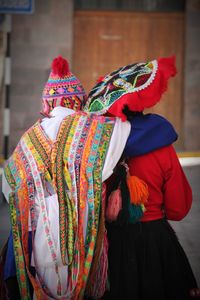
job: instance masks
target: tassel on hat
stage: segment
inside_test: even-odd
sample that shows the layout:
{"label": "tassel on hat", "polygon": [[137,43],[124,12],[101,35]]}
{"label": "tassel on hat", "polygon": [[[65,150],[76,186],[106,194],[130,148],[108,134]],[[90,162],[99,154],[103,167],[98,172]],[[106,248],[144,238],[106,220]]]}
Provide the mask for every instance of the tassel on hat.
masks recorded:
{"label": "tassel on hat", "polygon": [[59,56],[53,60],[52,64],[51,68],[52,66],[52,72],[56,75],[57,75],[62,78],[67,75],[70,71],[69,69],[69,65],[66,59],[65,59],[61,56]]}

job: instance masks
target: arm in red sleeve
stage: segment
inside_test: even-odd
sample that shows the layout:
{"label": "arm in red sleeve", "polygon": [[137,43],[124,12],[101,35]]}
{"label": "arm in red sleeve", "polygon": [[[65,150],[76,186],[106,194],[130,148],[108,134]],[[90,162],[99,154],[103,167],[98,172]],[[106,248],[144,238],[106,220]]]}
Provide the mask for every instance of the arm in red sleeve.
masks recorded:
{"label": "arm in red sleeve", "polygon": [[164,166],[168,165],[168,169],[164,171],[164,185],[163,189],[164,195],[164,208],[167,219],[171,220],[175,220],[177,221],[182,219],[186,216],[189,211],[191,207],[192,201],[192,193],[191,188],[187,180],[179,161],[173,146],[167,147],[168,153],[168,163]]}

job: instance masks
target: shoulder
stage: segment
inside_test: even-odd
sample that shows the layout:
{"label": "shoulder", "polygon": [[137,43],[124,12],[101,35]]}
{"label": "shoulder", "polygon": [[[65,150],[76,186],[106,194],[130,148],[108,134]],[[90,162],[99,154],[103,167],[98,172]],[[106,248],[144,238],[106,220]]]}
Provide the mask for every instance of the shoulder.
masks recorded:
{"label": "shoulder", "polygon": [[164,173],[172,168],[173,163],[172,162],[172,157],[176,157],[176,153],[172,145],[168,145],[152,151],[143,155],[136,156],[129,159],[129,167],[133,169],[136,165],[149,170],[149,172],[156,171],[156,170]]}
{"label": "shoulder", "polygon": [[178,136],[170,122],[163,117],[155,114],[148,114],[144,115],[139,115],[135,117],[131,120],[131,130],[125,149],[125,155],[130,157],[144,154],[166,146],[171,144],[176,141]]}

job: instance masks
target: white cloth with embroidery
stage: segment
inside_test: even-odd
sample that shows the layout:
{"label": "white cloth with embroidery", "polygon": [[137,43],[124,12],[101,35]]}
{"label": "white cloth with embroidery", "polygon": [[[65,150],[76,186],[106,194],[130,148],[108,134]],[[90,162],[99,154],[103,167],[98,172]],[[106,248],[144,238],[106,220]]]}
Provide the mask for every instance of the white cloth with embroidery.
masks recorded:
{"label": "white cloth with embroidery", "polygon": [[[45,236],[44,228],[41,213],[38,208],[38,219],[37,228],[35,234],[33,249],[34,249],[31,263],[34,267],[36,261],[38,271],[54,298],[51,299],[59,299],[56,292],[57,290],[57,276],[47,242]],[[102,182],[109,178],[121,156],[130,132],[130,122],[123,122],[118,118],[117,118],[109,146],[104,165],[102,175]],[[45,200],[51,233],[55,243],[57,258],[59,265],[59,273],[61,280],[61,285],[62,295],[66,294],[66,285],[68,273],[68,267],[62,264],[60,249],[59,224],[59,211],[58,198],[56,193],[49,195],[45,189]],[[62,107],[55,107],[51,113],[51,118],[44,118],[41,123],[41,125],[49,138],[54,142],[56,139],[62,120],[67,116],[75,113],[73,110]],[[2,181],[2,190],[7,200],[8,200],[11,189],[6,180],[3,174]],[[35,194],[36,207],[40,208],[37,203],[37,194]],[[52,187],[50,185],[48,190],[52,191]],[[29,223],[29,229],[31,232],[30,221]],[[65,299],[70,299],[69,294]],[[85,220],[87,223],[87,214]]]}

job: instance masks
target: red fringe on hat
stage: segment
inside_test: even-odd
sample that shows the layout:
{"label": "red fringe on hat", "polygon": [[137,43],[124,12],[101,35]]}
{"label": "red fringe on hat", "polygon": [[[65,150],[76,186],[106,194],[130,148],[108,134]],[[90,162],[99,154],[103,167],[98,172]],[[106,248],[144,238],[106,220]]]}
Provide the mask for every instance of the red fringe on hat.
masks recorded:
{"label": "red fringe on hat", "polygon": [[154,79],[152,83],[146,88],[142,90],[133,93],[129,93],[124,95],[109,108],[108,112],[115,116],[120,117],[124,121],[126,120],[126,116],[124,115],[122,111],[125,105],[127,105],[131,111],[142,111],[147,108],[154,106],[160,100],[163,93],[167,90],[168,80],[172,77],[176,75],[175,56],[170,56],[172,57],[167,57],[158,59],[158,69]]}
{"label": "red fringe on hat", "polygon": [[70,71],[69,69],[69,65],[66,59],[65,59],[61,56],[59,56],[53,60],[52,64],[51,68],[52,66],[52,71],[54,74],[60,76],[58,77],[63,77],[69,73]]}
{"label": "red fringe on hat", "polygon": [[100,83],[104,78],[106,76],[101,76],[97,79],[96,83]]}

